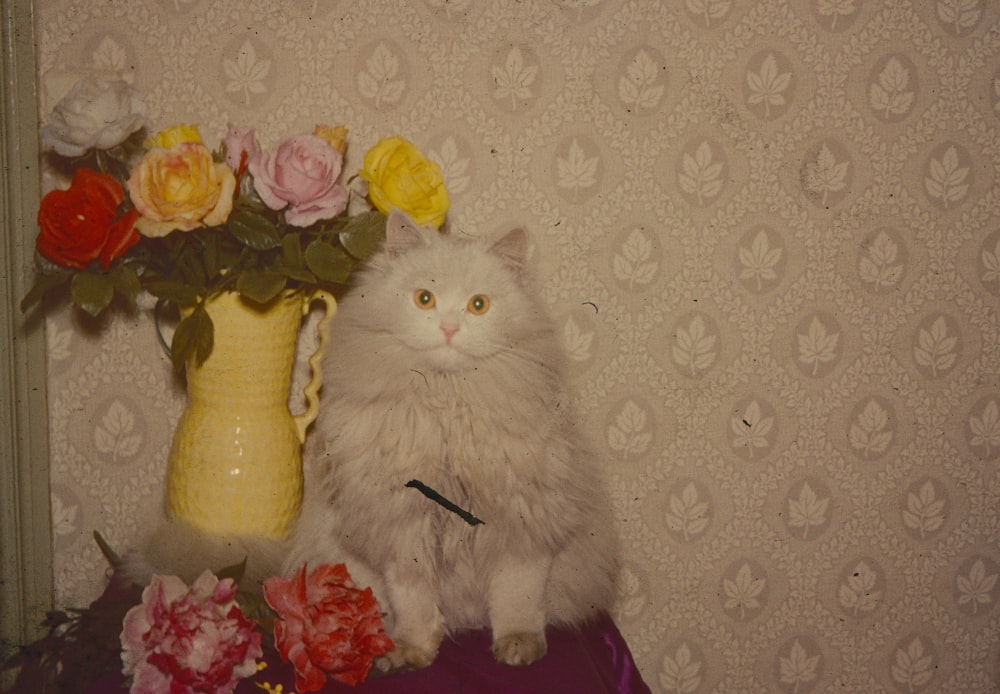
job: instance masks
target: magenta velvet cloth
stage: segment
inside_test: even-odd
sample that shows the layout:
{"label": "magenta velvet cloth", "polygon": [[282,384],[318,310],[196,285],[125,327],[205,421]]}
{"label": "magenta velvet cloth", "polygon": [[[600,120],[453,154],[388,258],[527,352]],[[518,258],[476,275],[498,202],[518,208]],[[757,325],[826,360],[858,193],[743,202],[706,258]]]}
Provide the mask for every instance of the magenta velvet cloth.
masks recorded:
{"label": "magenta velvet cloth", "polygon": [[[463,694],[641,694],[650,692],[634,663],[627,645],[610,617],[605,616],[580,630],[548,628],[548,653],[541,660],[527,667],[512,667],[496,663],[491,652],[491,637],[488,630],[468,631],[444,642],[435,663],[423,670],[396,674],[388,677],[370,678],[363,684],[352,686],[331,682],[321,691],[325,694]],[[254,678],[242,681],[236,691],[242,694],[260,694],[263,690],[256,683],[282,684],[284,693],[295,691],[292,668],[282,663],[274,653],[266,654],[268,666]],[[87,691],[91,694],[120,694],[124,689],[123,678],[118,676],[104,678]]]}

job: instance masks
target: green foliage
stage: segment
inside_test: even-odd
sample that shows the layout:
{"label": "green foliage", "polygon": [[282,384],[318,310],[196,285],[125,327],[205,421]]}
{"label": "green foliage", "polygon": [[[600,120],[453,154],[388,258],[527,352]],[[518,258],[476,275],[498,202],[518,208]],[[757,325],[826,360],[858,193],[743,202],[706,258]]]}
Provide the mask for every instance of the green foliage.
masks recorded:
{"label": "green foliage", "polygon": [[[41,272],[20,306],[24,312],[51,293],[68,291],[75,306],[93,316],[101,315],[117,298],[131,307],[142,290],[185,313],[174,335],[171,347],[174,366],[181,370],[190,358],[201,364],[213,350],[214,326],[203,306],[207,300],[225,291],[235,291],[252,302],[266,303],[285,290],[323,289],[339,294],[358,265],[379,250],[384,238],[385,216],[376,210],[349,217],[345,212],[333,219],[320,221],[304,228],[288,226],[282,212],[271,210],[256,196],[249,173],[242,173],[232,211],[225,223],[217,227],[176,230],[161,238],[144,237],[106,270],[96,262],[80,271],[40,262]],[[114,150],[90,153],[87,158],[61,162],[63,167],[89,166],[125,181],[129,172],[125,160],[140,150],[139,142],[129,141]]]}

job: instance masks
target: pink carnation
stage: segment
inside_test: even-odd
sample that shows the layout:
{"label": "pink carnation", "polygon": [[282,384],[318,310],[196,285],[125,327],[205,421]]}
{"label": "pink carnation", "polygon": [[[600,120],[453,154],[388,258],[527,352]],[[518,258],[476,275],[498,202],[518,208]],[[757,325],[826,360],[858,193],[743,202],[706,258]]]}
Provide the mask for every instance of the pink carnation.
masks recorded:
{"label": "pink carnation", "polygon": [[305,227],[319,220],[333,218],[346,208],[348,197],[347,189],[338,183],[342,168],[342,154],[319,135],[304,134],[285,138],[271,151],[250,154],[249,170],[254,179],[254,188],[266,205],[275,210],[285,209],[286,222],[292,226]]}
{"label": "pink carnation", "polygon": [[263,587],[266,600],[278,615],[274,627],[276,646],[284,661],[292,663],[295,669],[296,689],[303,692],[320,690],[328,676],[343,683],[356,684],[365,679],[375,659],[393,648],[393,643],[385,633],[378,604],[370,588],[360,589],[355,586],[345,566],[322,564],[307,573],[306,565],[301,566],[290,580],[275,576],[266,580]]}
{"label": "pink carnation", "polygon": [[234,690],[239,680],[257,673],[256,660],[262,656],[261,635],[255,628],[256,623],[246,618],[235,599],[236,585],[230,578],[220,580],[207,570],[189,588],[179,577],[155,575],[143,592],[142,603],[130,609],[124,619],[121,637],[123,673],[132,676],[131,694],[184,694],[196,692],[227,693]]}

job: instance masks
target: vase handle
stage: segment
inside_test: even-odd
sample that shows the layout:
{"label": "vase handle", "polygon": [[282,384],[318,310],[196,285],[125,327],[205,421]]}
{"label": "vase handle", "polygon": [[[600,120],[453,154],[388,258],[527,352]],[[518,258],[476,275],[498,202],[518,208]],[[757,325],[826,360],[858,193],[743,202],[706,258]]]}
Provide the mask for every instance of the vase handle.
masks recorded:
{"label": "vase handle", "polygon": [[311,371],[311,377],[309,383],[305,386],[304,391],[307,406],[306,411],[293,417],[296,424],[299,439],[304,445],[307,429],[317,417],[319,410],[319,401],[318,392],[322,384],[322,360],[329,337],[330,329],[330,324],[336,312],[336,301],[333,295],[323,290],[316,290],[303,301],[303,315],[308,315],[313,301],[322,301],[325,306],[325,313],[318,323],[317,328],[319,338],[317,350],[310,356],[308,361]]}

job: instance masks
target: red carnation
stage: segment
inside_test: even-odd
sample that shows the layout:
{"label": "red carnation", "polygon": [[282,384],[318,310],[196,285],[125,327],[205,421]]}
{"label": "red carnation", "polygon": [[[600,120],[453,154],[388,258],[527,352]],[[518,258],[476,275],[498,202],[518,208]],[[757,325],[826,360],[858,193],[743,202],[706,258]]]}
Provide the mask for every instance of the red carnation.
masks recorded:
{"label": "red carnation", "polygon": [[323,687],[327,677],[352,685],[363,681],[369,672],[374,660],[393,648],[392,642],[385,633],[377,601],[370,588],[357,589],[344,564],[333,565],[322,564],[307,573],[306,565],[302,565],[290,579],[274,577],[264,581],[264,597],[277,614],[274,627],[276,645],[283,660],[293,664],[296,677],[296,688],[300,691],[316,691]]}
{"label": "red carnation", "polygon": [[36,241],[36,248],[43,256],[60,265],[81,269],[98,258],[105,269],[139,240],[139,233],[133,228],[139,212],[132,208],[119,218],[116,211],[125,199],[123,186],[110,175],[87,169],[78,169],[68,190],[54,190],[43,196],[38,213],[39,234]]}

